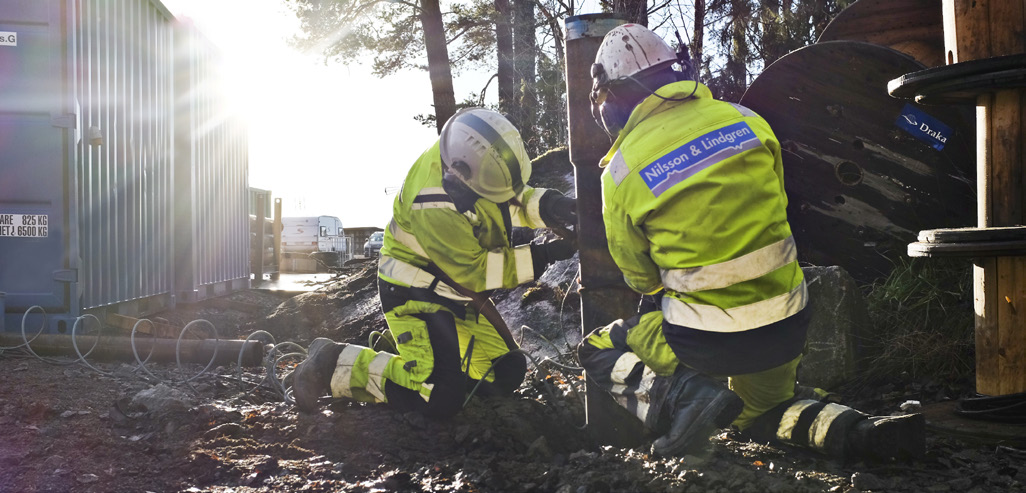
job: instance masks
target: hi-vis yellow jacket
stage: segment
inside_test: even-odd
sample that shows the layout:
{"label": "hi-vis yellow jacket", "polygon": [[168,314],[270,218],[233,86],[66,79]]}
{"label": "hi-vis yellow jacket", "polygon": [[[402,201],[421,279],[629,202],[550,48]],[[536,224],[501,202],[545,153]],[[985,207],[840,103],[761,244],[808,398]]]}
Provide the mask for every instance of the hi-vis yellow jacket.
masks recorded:
{"label": "hi-vis yellow jacket", "polygon": [[[513,248],[510,243],[511,228],[517,226],[536,228],[546,227],[539,213],[539,200],[547,190],[525,186],[518,198],[523,207],[510,206],[508,220],[504,218],[505,205],[478,198],[472,205],[458,204],[442,188],[442,173],[439,146],[437,142],[423,153],[408,174],[393,203],[393,218],[385,234],[379,265],[379,277],[396,285],[432,289],[438,294],[454,300],[467,300],[449,286],[435,281],[435,277],[422,269],[433,263],[460,285],[477,293],[498,288],[510,288],[535,279],[529,244]],[[459,205],[465,205],[467,210],[459,210]]]}
{"label": "hi-vis yellow jacket", "polygon": [[807,291],[785,211],[787,202],[779,143],[766,121],[745,107],[713,99],[708,88],[691,80],[665,85],[656,92],[666,98],[685,98],[695,89],[694,98],[679,102],[648,96],[634,111],[603,161],[603,214],[611,254],[632,290],[652,294],[664,288],[663,319],[673,324],[714,332],[738,332],[765,326],[799,312],[806,305]]}

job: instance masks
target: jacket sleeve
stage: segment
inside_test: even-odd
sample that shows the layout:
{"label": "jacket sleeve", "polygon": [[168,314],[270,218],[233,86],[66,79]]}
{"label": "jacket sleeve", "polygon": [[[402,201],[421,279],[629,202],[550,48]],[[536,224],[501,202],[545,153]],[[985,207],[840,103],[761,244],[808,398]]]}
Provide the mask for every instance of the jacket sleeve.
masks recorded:
{"label": "jacket sleeve", "polygon": [[478,292],[501,288],[511,288],[534,279],[533,265],[529,245],[514,248],[510,246],[488,250],[482,247],[469,220],[454,209],[444,208],[427,208],[414,211],[410,214],[412,231],[431,261],[456,282],[467,289]]}
{"label": "jacket sleeve", "polygon": [[642,218],[632,218],[622,203],[624,193],[617,195],[615,185],[605,184],[603,196],[603,216],[609,249],[613,259],[622,272],[626,283],[631,289],[644,294],[652,294],[663,288],[658,266],[652,260],[650,254],[651,245],[640,226]]}
{"label": "jacket sleeve", "polygon": [[525,185],[524,189],[518,197],[521,206],[511,206],[510,210],[513,226],[518,227],[525,227],[533,229],[544,228],[548,226],[541,217],[540,208],[540,202],[541,198],[545,193],[549,193],[548,189],[530,187]]}

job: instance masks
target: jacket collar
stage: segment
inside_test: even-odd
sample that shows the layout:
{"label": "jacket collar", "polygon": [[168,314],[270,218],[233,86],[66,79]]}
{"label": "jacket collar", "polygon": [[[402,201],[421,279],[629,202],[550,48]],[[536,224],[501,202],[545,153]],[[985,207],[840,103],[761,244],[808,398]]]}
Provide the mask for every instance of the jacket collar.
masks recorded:
{"label": "jacket collar", "polygon": [[[639,124],[651,115],[676,107],[693,99],[711,99],[712,95],[710,90],[704,85],[695,81],[688,80],[671,83],[663,86],[656,90],[655,94],[651,95],[646,98],[634,108],[628,120],[609,150],[599,163],[599,167],[606,167],[619,148],[626,136]],[[683,101],[668,101],[661,98],[687,99]]]}

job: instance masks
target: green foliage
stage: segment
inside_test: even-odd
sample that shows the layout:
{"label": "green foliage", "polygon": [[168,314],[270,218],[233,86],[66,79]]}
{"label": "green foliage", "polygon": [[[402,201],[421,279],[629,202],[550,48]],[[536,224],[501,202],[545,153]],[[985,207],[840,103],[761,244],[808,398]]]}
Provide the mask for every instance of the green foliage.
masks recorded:
{"label": "green foliage", "polygon": [[320,1],[312,0],[287,0],[290,6],[300,20],[303,36],[297,36],[292,41],[293,45],[305,51],[324,54],[325,59],[345,64],[356,62],[363,53],[373,53],[373,71],[376,76],[387,76],[407,67],[416,66],[415,62],[423,59],[424,44],[421,26],[417,11],[413,4],[347,0]]}
{"label": "green foliage", "polygon": [[895,266],[888,278],[873,285],[867,299],[872,325],[863,343],[868,357],[866,372],[869,379],[883,379],[904,373],[913,378],[930,377],[946,380],[958,380],[972,375],[974,368],[974,320],[971,266],[964,260],[932,259],[913,259]]}
{"label": "green foliage", "polygon": [[[704,0],[707,7],[703,25],[705,43],[701,59],[702,78],[719,98],[736,102],[762,69],[784,54],[814,42],[828,22],[853,0]],[[294,46],[324,54],[325,59],[341,63],[351,63],[371,54],[373,72],[382,78],[410,68],[426,69],[424,35],[420,17],[420,0],[286,0],[300,20],[304,35],[293,39]],[[515,53],[514,57],[522,62],[528,56],[536,61],[536,72],[518,83],[516,103],[534,114],[524,115],[517,121],[533,122],[533,129],[522,129],[532,154],[566,144],[567,134],[563,41],[558,19],[580,14],[574,5],[554,0],[539,0],[535,5],[535,43],[529,44],[531,53]],[[466,70],[495,70],[498,64],[495,33],[498,14],[493,0],[466,0],[445,3],[443,17],[452,73],[457,75]],[[678,31],[688,40],[696,27],[688,24],[696,0],[682,2],[656,2],[649,4],[648,25],[662,34]],[[416,119],[427,125],[435,125],[434,115],[417,115]],[[537,108],[533,109],[522,95],[537,94]],[[621,4],[610,0],[599,3],[604,11]],[[467,97],[461,107],[479,101],[479,95],[472,94]],[[519,106],[508,111],[514,116],[520,111]]]}
{"label": "green foliage", "polygon": [[538,149],[552,149],[567,144],[566,83],[562,65],[556,60],[543,53],[538,60],[538,75],[537,90],[539,106],[539,112],[537,126]]}

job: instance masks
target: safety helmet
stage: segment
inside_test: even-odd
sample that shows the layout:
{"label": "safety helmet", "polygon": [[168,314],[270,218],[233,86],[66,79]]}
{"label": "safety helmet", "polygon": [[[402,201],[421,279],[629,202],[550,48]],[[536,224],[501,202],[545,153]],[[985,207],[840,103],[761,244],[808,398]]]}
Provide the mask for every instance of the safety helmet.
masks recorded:
{"label": "safety helmet", "polygon": [[459,111],[448,120],[442,129],[439,142],[442,164],[455,176],[477,194],[490,201],[500,203],[507,201],[520,194],[531,175],[532,167],[519,132],[505,117],[494,111],[481,108],[466,108]]}
{"label": "safety helmet", "polygon": [[654,70],[671,66],[678,61],[678,56],[664,40],[646,27],[636,24],[623,24],[612,29],[605,35],[597,52],[595,62],[592,67],[591,74],[596,85],[603,86],[611,82],[637,76],[650,69]]}

